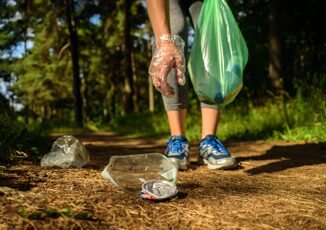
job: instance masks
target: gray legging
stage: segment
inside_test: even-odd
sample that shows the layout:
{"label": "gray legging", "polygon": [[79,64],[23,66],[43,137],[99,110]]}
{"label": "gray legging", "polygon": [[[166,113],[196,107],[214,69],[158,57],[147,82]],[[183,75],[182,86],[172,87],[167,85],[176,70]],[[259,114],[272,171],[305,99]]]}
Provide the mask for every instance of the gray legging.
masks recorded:
{"label": "gray legging", "polygon": [[[192,22],[193,28],[196,23],[199,15],[202,4],[202,0],[169,0],[169,4],[171,31],[172,34],[176,34],[181,36],[185,42],[187,48],[188,33],[187,29],[188,29],[187,25],[186,16],[190,16]],[[189,78],[187,78],[187,83],[183,86],[178,85],[175,78],[175,71],[171,71],[168,77],[168,83],[175,90],[176,94],[172,97],[166,97],[162,95],[164,104],[166,110],[178,110],[187,108],[188,104]],[[219,107],[216,105],[212,105],[201,103],[201,108],[212,108],[216,109]]]}

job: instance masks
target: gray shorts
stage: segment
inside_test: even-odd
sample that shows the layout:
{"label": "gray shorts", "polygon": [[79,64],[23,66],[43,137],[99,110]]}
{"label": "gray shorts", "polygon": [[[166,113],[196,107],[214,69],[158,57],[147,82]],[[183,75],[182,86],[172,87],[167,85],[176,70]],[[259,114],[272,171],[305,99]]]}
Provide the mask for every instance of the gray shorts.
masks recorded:
{"label": "gray shorts", "polygon": [[[185,47],[187,47],[188,39],[188,29],[186,17],[190,17],[193,28],[197,21],[200,11],[202,4],[202,0],[169,0],[169,4],[171,31],[172,34],[180,35],[185,42]],[[166,97],[162,95],[165,108],[167,111],[184,109],[188,107],[188,98],[189,86],[188,82],[190,81],[188,74],[187,74],[187,83],[183,86],[178,85],[175,76],[175,71],[171,71],[168,77],[168,84],[174,89],[176,94],[172,97]],[[201,108],[211,108],[218,109],[218,106],[209,104],[201,103]],[[184,50],[187,52],[187,49]]]}

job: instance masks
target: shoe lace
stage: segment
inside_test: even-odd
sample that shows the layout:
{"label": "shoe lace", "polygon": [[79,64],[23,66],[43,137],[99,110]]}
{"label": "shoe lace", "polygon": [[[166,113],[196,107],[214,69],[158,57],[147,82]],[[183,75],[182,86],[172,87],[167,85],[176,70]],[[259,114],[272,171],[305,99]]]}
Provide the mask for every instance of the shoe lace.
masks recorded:
{"label": "shoe lace", "polygon": [[209,145],[213,147],[214,150],[217,150],[217,152],[221,153],[225,154],[224,153],[223,149],[221,145],[218,141],[217,138],[211,138],[207,140]]}
{"label": "shoe lace", "polygon": [[185,148],[185,141],[181,140],[181,138],[175,137],[176,138],[171,138],[168,143],[168,145],[169,151],[176,152],[180,153],[183,148]]}

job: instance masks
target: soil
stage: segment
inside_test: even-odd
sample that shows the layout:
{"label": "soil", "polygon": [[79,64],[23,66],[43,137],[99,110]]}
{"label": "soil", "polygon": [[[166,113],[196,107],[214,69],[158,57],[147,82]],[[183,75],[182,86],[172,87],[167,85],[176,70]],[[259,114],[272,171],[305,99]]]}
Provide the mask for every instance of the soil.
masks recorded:
{"label": "soil", "polygon": [[101,172],[108,163],[110,156],[120,154],[131,154],[155,152],[164,152],[166,141],[147,138],[129,139],[118,136],[113,133],[75,134],[91,153],[91,161],[81,169],[71,168],[67,169],[41,168],[38,163],[23,162],[9,167],[0,166],[0,229],[167,229],[326,229],[326,143],[316,143],[267,141],[225,142],[227,147],[240,164],[237,170],[210,170],[205,166],[196,165],[197,151],[197,143],[192,143],[191,156],[191,166],[189,170],[179,172],[178,187],[179,193],[171,199],[161,202],[155,202],[144,200],[137,196],[125,193],[116,186],[101,177]]}

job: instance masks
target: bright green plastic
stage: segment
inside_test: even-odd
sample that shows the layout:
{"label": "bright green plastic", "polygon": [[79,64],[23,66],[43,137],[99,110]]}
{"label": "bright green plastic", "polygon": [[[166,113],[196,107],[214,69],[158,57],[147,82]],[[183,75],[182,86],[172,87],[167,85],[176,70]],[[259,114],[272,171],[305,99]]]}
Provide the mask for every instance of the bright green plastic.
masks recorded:
{"label": "bright green plastic", "polygon": [[205,0],[200,13],[196,27],[195,36],[192,47],[188,64],[188,68],[191,80],[193,84],[196,93],[200,101],[209,104],[216,104],[221,107],[231,103],[240,91],[243,85],[243,71],[248,59],[248,50],[244,39],[230,8],[224,0]]}

